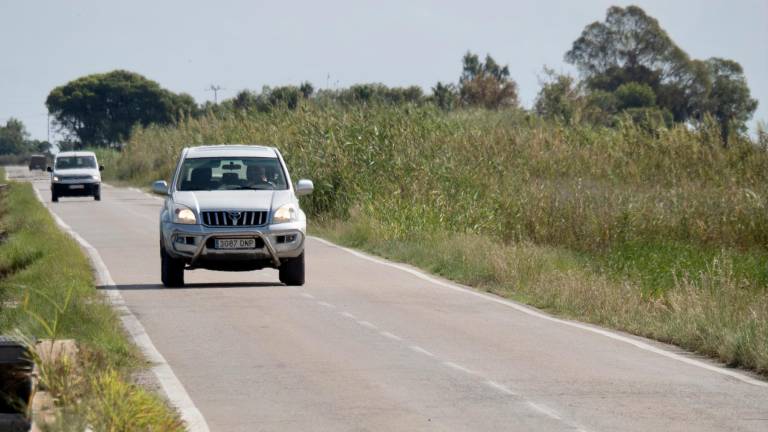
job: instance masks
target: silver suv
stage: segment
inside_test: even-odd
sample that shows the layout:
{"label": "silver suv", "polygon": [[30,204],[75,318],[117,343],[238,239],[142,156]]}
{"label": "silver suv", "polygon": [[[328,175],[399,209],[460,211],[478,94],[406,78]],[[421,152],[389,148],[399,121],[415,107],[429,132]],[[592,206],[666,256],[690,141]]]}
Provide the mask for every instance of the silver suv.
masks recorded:
{"label": "silver suv", "polygon": [[278,268],[280,281],[288,285],[303,285],[305,280],[304,245],[306,229],[306,216],[299,206],[298,197],[313,192],[313,183],[309,180],[299,180],[294,188],[282,156],[276,148],[246,145],[216,145],[187,148],[183,149],[170,185],[162,180],[153,183],[153,192],[167,196],[160,217],[161,280],[166,287],[179,287],[184,285],[184,271],[199,268],[229,271],[242,271],[270,268]]}

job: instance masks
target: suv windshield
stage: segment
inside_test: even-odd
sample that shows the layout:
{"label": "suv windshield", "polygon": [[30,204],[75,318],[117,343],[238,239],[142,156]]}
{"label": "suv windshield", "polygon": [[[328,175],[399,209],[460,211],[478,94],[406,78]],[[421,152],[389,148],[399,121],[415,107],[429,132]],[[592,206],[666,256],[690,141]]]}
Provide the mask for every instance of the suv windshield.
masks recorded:
{"label": "suv windshield", "polygon": [[249,189],[254,190],[287,190],[287,185],[284,174],[278,159],[274,158],[240,157],[221,157],[219,158],[193,158],[187,159],[183,162],[175,188],[180,191],[223,190]]}
{"label": "suv windshield", "polygon": [[90,168],[96,168],[96,161],[94,156],[64,156],[56,158],[55,169],[67,169]]}

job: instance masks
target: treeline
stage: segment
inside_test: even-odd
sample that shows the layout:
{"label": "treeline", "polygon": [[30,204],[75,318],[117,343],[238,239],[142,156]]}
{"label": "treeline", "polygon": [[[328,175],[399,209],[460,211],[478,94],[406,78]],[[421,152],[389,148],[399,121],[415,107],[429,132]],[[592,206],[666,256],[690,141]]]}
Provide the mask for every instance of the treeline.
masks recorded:
{"label": "treeline", "polygon": [[14,118],[9,118],[4,126],[0,124],[0,162],[6,163],[11,162],[16,163],[20,162],[30,154],[35,153],[49,154],[52,146],[46,141],[42,141],[30,139],[29,135],[23,123],[19,120]]}
{"label": "treeline", "polygon": [[[733,60],[714,58],[703,60],[693,59],[674,42],[655,19],[636,6],[608,8],[605,20],[589,24],[565,54],[565,60],[579,69],[579,78],[561,74],[545,67],[537,97],[530,114],[570,125],[583,123],[614,127],[623,122],[631,121],[651,131],[681,123],[697,127],[708,121],[717,123],[723,145],[727,146],[731,137],[746,131],[746,123],[757,109],[757,101],[752,98],[741,66]],[[463,56],[461,73],[456,83],[437,82],[428,95],[419,86],[391,87],[375,83],[354,85],[347,88],[317,90],[308,82],[295,86],[264,87],[261,91],[242,90],[234,97],[221,102],[198,105],[190,95],[173,93],[138,74],[121,70],[79,78],[53,90],[45,102],[66,141],[65,145],[94,147],[117,146],[126,141],[135,125],[168,124],[183,118],[251,111],[266,112],[277,109],[295,110],[308,103],[338,107],[377,104],[432,104],[446,111],[470,108],[497,109],[520,109],[517,84],[510,76],[509,67],[498,64],[489,54],[483,59],[469,51]]]}

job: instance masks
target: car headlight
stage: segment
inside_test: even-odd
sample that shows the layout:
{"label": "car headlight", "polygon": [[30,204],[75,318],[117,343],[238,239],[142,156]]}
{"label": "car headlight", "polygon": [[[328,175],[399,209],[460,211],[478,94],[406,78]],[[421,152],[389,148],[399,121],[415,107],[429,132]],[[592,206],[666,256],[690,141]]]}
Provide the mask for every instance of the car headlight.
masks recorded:
{"label": "car headlight", "polygon": [[189,208],[185,206],[176,204],[174,207],[173,212],[173,222],[180,224],[196,224],[196,218],[194,212]]}
{"label": "car headlight", "polygon": [[96,175],[91,175],[91,178],[94,180],[98,181],[100,180],[100,176]]}
{"label": "car headlight", "polygon": [[275,224],[297,221],[298,217],[298,212],[296,206],[293,204],[287,204],[282,206],[275,211],[273,215],[272,223]]}
{"label": "car headlight", "polygon": [[58,182],[59,181],[59,177],[54,175],[52,178],[52,179],[54,182]]}

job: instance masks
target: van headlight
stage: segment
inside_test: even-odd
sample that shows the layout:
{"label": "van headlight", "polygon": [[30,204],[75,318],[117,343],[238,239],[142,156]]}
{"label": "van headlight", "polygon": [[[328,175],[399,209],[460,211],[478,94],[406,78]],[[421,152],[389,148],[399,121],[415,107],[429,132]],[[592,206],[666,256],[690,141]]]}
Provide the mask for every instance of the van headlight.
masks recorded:
{"label": "van headlight", "polygon": [[187,207],[182,205],[176,204],[173,210],[173,222],[180,224],[196,224],[196,217],[194,213],[191,209]]}
{"label": "van headlight", "polygon": [[277,209],[273,214],[272,223],[277,224],[289,222],[293,222],[298,220],[298,210],[295,204],[286,204]]}
{"label": "van headlight", "polygon": [[52,178],[53,182],[57,182],[59,181],[59,177],[55,175]]}

